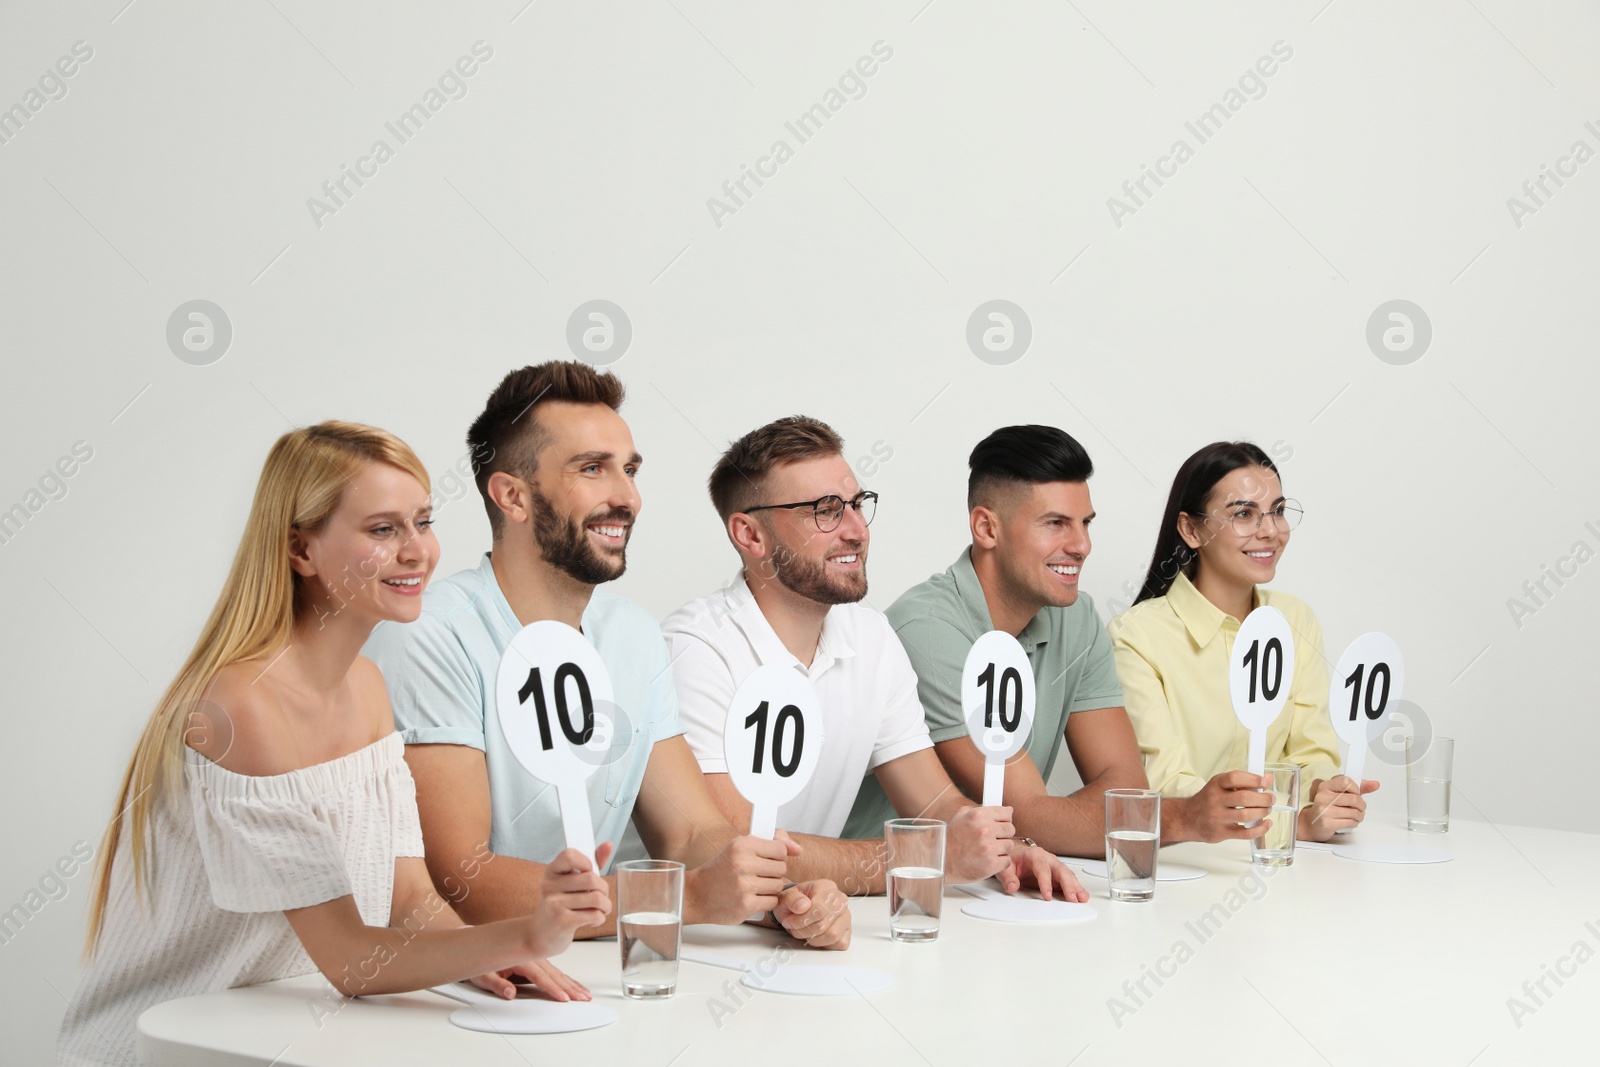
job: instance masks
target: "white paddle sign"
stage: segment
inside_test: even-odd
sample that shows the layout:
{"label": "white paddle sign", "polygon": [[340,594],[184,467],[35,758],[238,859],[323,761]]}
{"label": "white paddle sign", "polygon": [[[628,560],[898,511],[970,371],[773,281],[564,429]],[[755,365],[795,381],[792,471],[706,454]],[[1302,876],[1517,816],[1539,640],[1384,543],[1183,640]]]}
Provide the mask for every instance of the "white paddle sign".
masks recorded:
{"label": "white paddle sign", "polygon": [[1230,661],[1229,684],[1231,698],[1236,718],[1250,733],[1247,772],[1258,775],[1264,774],[1267,729],[1280,713],[1289,696],[1294,674],[1294,642],[1291,627],[1281,612],[1269,606],[1255,608],[1244,620],[1235,639]]}
{"label": "white paddle sign", "polygon": [[756,668],[737,688],[724,725],[724,749],[727,771],[734,786],[752,806],[750,836],[774,838],[779,806],[799,795],[814,774],[824,740],[818,698],[810,682],[792,667],[771,664]]}
{"label": "white paddle sign", "polygon": [[1036,702],[1036,685],[1031,665],[1017,638],[1003,631],[993,630],[982,635],[973,643],[965,662],[962,679],[962,707],[969,735],[985,760],[982,806],[1002,805],[1005,762],[1027,744],[1033,722]]}
{"label": "white paddle sign", "polygon": [[585,782],[601,762],[581,753],[595,739],[596,705],[611,706],[613,696],[609,677],[597,651],[576,629],[555,620],[534,621],[516,634],[501,657],[496,684],[496,705],[501,728],[511,752],[529,773],[556,788],[566,843],[594,861],[595,841]]}
{"label": "white paddle sign", "polygon": [[1384,633],[1370,632],[1355,639],[1341,656],[1330,680],[1330,713],[1335,732],[1347,746],[1342,772],[1360,784],[1369,740],[1381,734],[1387,722],[1390,710],[1404,695],[1404,661],[1395,642]]}

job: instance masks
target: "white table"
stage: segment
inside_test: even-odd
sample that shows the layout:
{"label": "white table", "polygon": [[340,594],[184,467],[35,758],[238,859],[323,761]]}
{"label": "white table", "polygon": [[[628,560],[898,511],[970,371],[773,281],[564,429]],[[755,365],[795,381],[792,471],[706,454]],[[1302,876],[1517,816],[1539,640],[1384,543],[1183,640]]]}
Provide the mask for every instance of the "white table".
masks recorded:
{"label": "white table", "polygon": [[[1255,1061],[1266,1064],[1505,1064],[1594,1062],[1593,1014],[1600,985],[1600,956],[1580,964],[1571,954],[1579,941],[1600,953],[1600,836],[1456,820],[1448,836],[1408,835],[1395,821],[1377,819],[1354,835],[1364,842],[1405,842],[1447,848],[1451,863],[1418,866],[1368,864],[1302,849],[1293,867],[1252,884],[1246,846],[1183,844],[1162,851],[1163,860],[1205,867],[1204,880],[1160,883],[1153,903],[1108,902],[1103,880],[1083,878],[1099,914],[1093,922],[1067,926],[1022,926],[979,921],[960,913],[968,897],[948,889],[939,941],[912,946],[887,940],[887,903],[881,898],[856,900],[853,945],[846,953],[803,953],[802,962],[848,963],[893,971],[897,987],[868,997],[801,998],[741,990],[743,1006],[717,1021],[710,1005],[736,973],[684,961],[676,998],[653,1004],[622,999],[615,942],[576,944],[559,963],[621,1014],[616,1025],[575,1034],[512,1037],[464,1031],[447,1021],[456,1004],[429,992],[339,1001],[318,975],[169,1002],[146,1011],[138,1022],[142,1045],[154,1063],[349,1067],[362,1064],[494,1067],[539,1064],[851,1064],[1194,1064]],[[684,941],[756,962],[780,943],[775,933],[754,928],[689,927]],[[1559,965],[1572,976],[1546,980],[1540,1005],[1523,991]],[[1515,1021],[1506,1003],[1513,995],[1535,1010]]]}

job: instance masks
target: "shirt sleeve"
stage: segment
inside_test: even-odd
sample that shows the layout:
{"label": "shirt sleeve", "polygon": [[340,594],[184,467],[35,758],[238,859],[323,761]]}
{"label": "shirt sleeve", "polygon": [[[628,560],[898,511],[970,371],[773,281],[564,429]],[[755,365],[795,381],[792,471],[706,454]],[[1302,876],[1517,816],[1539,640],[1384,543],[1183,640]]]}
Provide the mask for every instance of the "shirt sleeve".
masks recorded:
{"label": "shirt sleeve", "polygon": [[727,714],[737,687],[730,667],[711,645],[695,635],[682,632],[668,632],[666,639],[671,665],[670,680],[673,691],[675,731],[683,733],[700,766],[702,773],[727,773],[723,739]]}
{"label": "shirt sleeve", "polygon": [[1092,620],[1090,645],[1085,655],[1085,667],[1066,712],[1070,713],[1119,707],[1124,705],[1124,692],[1119,677],[1111,640],[1105,626],[1100,624],[1091,602],[1086,605]]}
{"label": "shirt sleeve", "polygon": [[896,646],[907,660],[914,674],[916,691],[928,733],[933,743],[967,735],[967,730],[962,711],[960,689],[964,660],[952,661],[950,650],[970,648],[971,643],[952,623],[927,615],[904,620],[895,628],[898,639]]}
{"label": "shirt sleeve", "polygon": [[385,621],[376,628],[362,651],[382,670],[389,694],[396,726],[406,744],[455,744],[485,750],[486,681],[457,636],[440,617],[426,614],[408,625]]}
{"label": "shirt sleeve", "polygon": [[1340,760],[1338,741],[1329,713],[1329,674],[1320,624],[1308,608],[1295,612],[1296,665],[1291,694],[1292,714],[1284,759],[1301,767],[1301,807],[1312,802],[1312,785],[1315,779],[1331,779],[1338,771]]}
{"label": "shirt sleeve", "polygon": [[671,647],[657,626],[653,631],[651,645],[657,665],[652,670],[647,699],[650,703],[649,741],[653,743],[686,733],[681,713],[681,704],[676,684],[677,665],[673,661]]}
{"label": "shirt sleeve", "polygon": [[1124,695],[1126,709],[1136,734],[1151,788],[1171,797],[1186,797],[1200,791],[1207,779],[1195,773],[1192,758],[1178,728],[1173,710],[1167,699],[1163,679],[1152,640],[1137,621],[1128,619],[1124,614],[1112,620],[1108,628],[1116,668]]}
{"label": "shirt sleeve", "polygon": [[901,643],[885,620],[885,638],[882,662],[877,665],[877,675],[883,681],[880,691],[884,696],[884,712],[869,764],[869,772],[904,756],[933,746],[922,703],[918,699],[919,679]]}
{"label": "shirt sleeve", "polygon": [[222,910],[245,913],[282,911],[312,906],[353,893],[341,849],[331,826],[318,812],[312,800],[287,781],[262,779],[257,788],[248,783],[230,782],[212,783],[191,763],[188,769],[187,782],[191,811],[213,903]]}

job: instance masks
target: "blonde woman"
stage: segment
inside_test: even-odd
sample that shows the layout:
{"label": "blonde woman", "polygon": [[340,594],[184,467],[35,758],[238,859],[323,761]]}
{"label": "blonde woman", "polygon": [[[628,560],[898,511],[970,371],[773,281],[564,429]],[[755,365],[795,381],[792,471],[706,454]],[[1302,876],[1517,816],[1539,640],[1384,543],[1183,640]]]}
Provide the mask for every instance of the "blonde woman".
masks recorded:
{"label": "blonde woman", "polygon": [[[379,670],[358,652],[378,621],[414,621],[437,557],[427,473],[408,446],[384,431],[351,423],[327,422],[283,435],[267,457],[241,543],[221,594],[192,652],[157,706],[137,746],[103,845],[90,921],[87,972],[63,1023],[57,1052],[62,1064],[139,1063],[134,1028],[141,1011],[165,1000],[320,971],[342,994],[403,992],[467,977],[502,996],[514,996],[513,975],[549,980],[550,970],[531,963],[566,949],[575,929],[602,921],[611,908],[604,883],[581,853],[565,851],[547,871],[541,904],[535,914],[468,928],[435,892],[424,862],[413,785]],[[471,891],[470,879],[445,889],[457,900]]]}

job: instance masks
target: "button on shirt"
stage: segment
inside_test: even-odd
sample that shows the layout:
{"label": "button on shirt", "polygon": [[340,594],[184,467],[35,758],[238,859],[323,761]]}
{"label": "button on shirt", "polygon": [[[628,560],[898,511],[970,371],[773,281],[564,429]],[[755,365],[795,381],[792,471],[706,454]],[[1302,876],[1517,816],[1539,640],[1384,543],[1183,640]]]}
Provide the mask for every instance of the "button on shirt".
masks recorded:
{"label": "button on shirt", "polygon": [[[1112,620],[1109,626],[1117,666],[1127,697],[1127,710],[1138,739],[1151,787],[1176,798],[1193,795],[1219,772],[1246,769],[1249,733],[1234,716],[1229,689],[1229,664],[1240,621],[1214,605],[1180,572],[1166,595],[1143,601]],[[1289,699],[1267,733],[1267,761],[1292,763],[1301,767],[1301,807],[1310,802],[1313,779],[1329,779],[1337,773],[1339,752],[1328,709],[1329,679],[1320,624],[1305,603],[1284,593],[1257,587],[1254,603],[1278,608],[1288,620],[1295,640],[1295,664]]]}
{"label": "button on shirt", "polygon": [[[981,584],[971,561],[970,549],[964,549],[951,567],[906,591],[886,613],[915,669],[921,701],[932,740],[938,742],[968,735],[961,700],[961,682],[967,654],[978,637],[994,628]],[[1044,779],[1048,779],[1061,749],[1067,716],[1071,713],[1122,706],[1123,698],[1107,634],[1088,594],[1080,593],[1074,605],[1042,608],[1017,637],[1032,667],[1036,685],[1036,711],[1026,751]],[[874,780],[864,783],[845,834],[851,837],[878,837],[889,808],[887,797]]]}
{"label": "button on shirt", "polygon": [[[421,617],[410,624],[385,621],[375,629],[363,652],[377,663],[387,682],[397,728],[406,744],[459,744],[485,753],[492,806],[489,848],[496,853],[548,864],[565,845],[556,791],[531,775],[514,757],[500,728],[494,697],[500,655],[522,627],[500,588],[487,553],[478,567],[431,584],[424,595]],[[595,647],[608,672],[617,712],[606,760],[588,779],[588,795],[596,842],[621,842],[655,742],[682,734],[666,647],[654,616],[625,598],[596,590],[581,617],[582,633]]]}
{"label": "button on shirt", "polygon": [[826,614],[819,643],[809,668],[788,651],[760,609],[741,572],[727,588],[689,603],[662,622],[672,659],[680,715],[690,744],[704,773],[726,773],[723,736],[730,705],[740,683],[759,666],[778,663],[802,673],[817,691],[824,740],[815,773],[803,791],[778,809],[779,828],[828,837],[839,837],[864,776],[886,763],[931,746],[912,666],[884,615],[857,604],[834,605]]}

